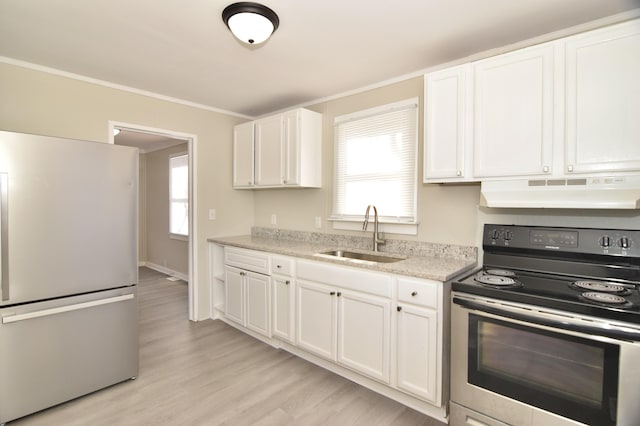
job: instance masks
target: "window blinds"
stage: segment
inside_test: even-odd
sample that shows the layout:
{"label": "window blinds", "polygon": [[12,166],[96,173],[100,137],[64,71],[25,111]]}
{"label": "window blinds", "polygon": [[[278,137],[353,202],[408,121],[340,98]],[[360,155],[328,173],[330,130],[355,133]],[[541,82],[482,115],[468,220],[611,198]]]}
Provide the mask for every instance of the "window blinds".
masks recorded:
{"label": "window blinds", "polygon": [[336,154],[335,168],[334,208],[332,218],[338,220],[361,219],[368,205],[376,205],[381,221],[411,223],[416,223],[416,196],[417,174],[416,170],[418,113],[416,100],[411,100],[378,108],[360,113],[336,118],[335,126]]}

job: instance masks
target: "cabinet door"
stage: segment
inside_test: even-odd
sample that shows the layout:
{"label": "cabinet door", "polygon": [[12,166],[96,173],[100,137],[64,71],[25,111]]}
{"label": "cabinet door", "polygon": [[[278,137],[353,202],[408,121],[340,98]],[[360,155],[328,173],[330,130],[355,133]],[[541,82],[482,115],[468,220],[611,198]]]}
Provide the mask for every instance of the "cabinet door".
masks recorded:
{"label": "cabinet door", "polygon": [[388,384],[390,380],[390,342],[391,300],[352,292],[338,290],[338,362],[361,373]]}
{"label": "cabinet door", "polygon": [[251,187],[254,183],[254,122],[249,122],[234,127],[233,138],[233,187]]}
{"label": "cabinet door", "polygon": [[245,276],[246,296],[246,327],[268,337],[271,337],[270,316],[270,281],[268,276],[247,272]]}
{"label": "cabinet door", "polygon": [[590,32],[569,38],[566,44],[566,126],[567,144],[566,173],[623,171],[640,170],[640,19],[630,22]]}
{"label": "cabinet door", "polygon": [[403,304],[399,306],[397,326],[397,386],[401,389],[433,403],[439,407],[441,401],[440,390],[438,385],[439,381],[437,374],[439,368],[437,356],[437,311]]}
{"label": "cabinet door", "polygon": [[300,151],[301,147],[300,132],[300,113],[297,109],[284,115],[284,138],[283,142],[284,148],[284,184],[289,185],[299,185],[301,173],[300,170],[301,164]]}
{"label": "cabinet door", "polygon": [[272,306],[273,316],[272,314],[273,335],[289,342],[294,342],[294,321],[295,313],[294,309],[295,287],[291,277],[277,276],[272,276],[273,301]]}
{"label": "cabinet door", "polygon": [[336,349],[337,341],[336,337],[337,323],[336,307],[337,303],[336,291],[330,287],[324,285],[302,281],[297,281],[296,324],[297,346],[310,352],[336,362]]}
{"label": "cabinet door", "polygon": [[230,319],[244,326],[244,290],[243,281],[245,272],[235,268],[229,267],[225,267],[225,316]]}
{"label": "cabinet door", "polygon": [[470,134],[469,123],[471,101],[470,72],[470,64],[455,67],[425,75],[425,104],[424,167],[424,178],[425,182],[460,180],[471,177],[471,171],[466,163],[471,154]]}
{"label": "cabinet door", "polygon": [[554,43],[548,43],[476,62],[473,66],[474,74],[474,177],[484,177],[542,175],[551,172],[552,164],[553,126],[553,105]]}
{"label": "cabinet door", "polygon": [[256,134],[255,144],[256,150],[256,185],[263,186],[280,186],[283,182],[283,120],[281,114],[275,116],[269,117],[255,122]]}

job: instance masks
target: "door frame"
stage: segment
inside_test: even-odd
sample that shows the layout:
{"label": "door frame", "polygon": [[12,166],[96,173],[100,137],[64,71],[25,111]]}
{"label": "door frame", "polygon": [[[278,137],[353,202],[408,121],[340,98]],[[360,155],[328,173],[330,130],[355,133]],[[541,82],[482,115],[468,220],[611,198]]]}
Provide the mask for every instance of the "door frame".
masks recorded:
{"label": "door frame", "polygon": [[189,219],[188,258],[188,302],[189,320],[194,321],[198,321],[198,296],[197,261],[198,257],[197,248],[197,225],[195,212],[197,211],[197,185],[195,177],[196,175],[197,135],[165,129],[158,128],[123,122],[108,120],[108,142],[113,145],[115,141],[114,133],[114,129],[126,130],[163,136],[174,139],[184,140],[188,145],[189,189],[188,187],[189,203]]}

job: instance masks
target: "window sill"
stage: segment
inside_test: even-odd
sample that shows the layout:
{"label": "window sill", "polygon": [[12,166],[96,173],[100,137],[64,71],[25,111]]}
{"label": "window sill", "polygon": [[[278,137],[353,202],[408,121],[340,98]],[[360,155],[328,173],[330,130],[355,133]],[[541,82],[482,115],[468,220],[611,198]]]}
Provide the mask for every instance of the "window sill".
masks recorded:
{"label": "window sill", "polygon": [[169,236],[169,238],[175,240],[188,241],[189,239],[190,238],[186,235],[176,234],[170,233]]}
{"label": "window sill", "polygon": [[[412,235],[417,235],[418,231],[418,223],[385,222],[379,222],[378,231],[391,234]],[[329,218],[328,220],[331,222],[334,230],[345,230],[362,231],[363,223],[363,219],[358,220],[354,219],[343,219]],[[373,220],[370,219],[367,231],[373,231]]]}

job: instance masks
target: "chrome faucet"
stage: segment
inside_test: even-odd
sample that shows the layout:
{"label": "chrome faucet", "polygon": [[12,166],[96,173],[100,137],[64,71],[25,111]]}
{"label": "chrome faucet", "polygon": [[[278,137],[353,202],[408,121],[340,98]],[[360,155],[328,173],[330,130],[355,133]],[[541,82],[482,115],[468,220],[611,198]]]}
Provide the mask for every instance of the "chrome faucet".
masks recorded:
{"label": "chrome faucet", "polygon": [[373,205],[369,205],[366,210],[365,217],[363,224],[363,231],[366,231],[369,221],[369,216],[370,210],[373,206],[374,216],[374,221],[373,242],[373,251],[377,253],[379,244],[384,244],[385,240],[379,238],[378,225],[378,215],[376,207]]}

